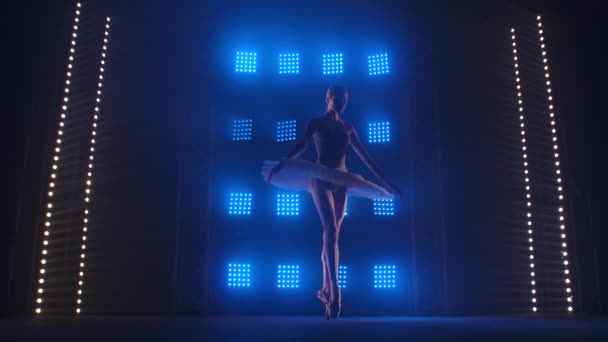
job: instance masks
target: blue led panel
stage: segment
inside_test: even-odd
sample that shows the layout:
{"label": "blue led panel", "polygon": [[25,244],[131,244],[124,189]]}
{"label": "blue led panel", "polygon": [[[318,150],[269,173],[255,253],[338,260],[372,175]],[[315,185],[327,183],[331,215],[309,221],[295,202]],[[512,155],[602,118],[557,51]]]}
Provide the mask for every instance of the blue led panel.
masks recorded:
{"label": "blue led panel", "polygon": [[277,288],[299,288],[299,266],[295,265],[278,265],[277,282]]}
{"label": "blue led panel", "polygon": [[251,215],[252,201],[252,193],[230,193],[228,212],[229,215]]}
{"label": "blue led panel", "polygon": [[375,265],[374,268],[374,288],[396,288],[396,266],[392,265]]}
{"label": "blue led panel", "polygon": [[340,54],[323,54],[323,75],[332,74],[339,74],[343,73],[343,56],[340,52]]}
{"label": "blue led panel", "polygon": [[229,263],[227,271],[227,287],[251,287],[251,264],[237,264]]}
{"label": "blue led panel", "polygon": [[252,136],[252,119],[240,119],[238,120],[234,120],[233,122],[232,141],[240,141],[251,140]]}
{"label": "blue led panel", "polygon": [[373,205],[374,215],[381,216],[393,216],[395,213],[394,207],[394,203],[392,199],[373,199]]}
{"label": "blue led panel", "polygon": [[277,194],[277,216],[295,216],[299,215],[299,194]]}
{"label": "blue led panel", "polygon": [[236,53],[236,66],[235,71],[245,73],[255,73],[257,65],[257,54],[254,52],[240,52],[240,51]]}
{"label": "blue led panel", "polygon": [[293,53],[289,54],[279,54],[279,74],[296,74],[300,72],[299,66],[300,64],[300,58],[299,53]]}
{"label": "blue led panel", "polygon": [[373,122],[369,123],[368,138],[369,136],[369,143],[382,143],[390,141],[390,124],[386,120],[382,122]]}
{"label": "blue led panel", "polygon": [[379,54],[368,56],[369,75],[374,75],[385,74],[389,73],[388,56],[385,52],[384,54]]}
{"label": "blue led panel", "polygon": [[296,120],[287,120],[285,121],[281,121],[277,122],[276,137],[276,141],[279,142],[289,141],[296,140]]}
{"label": "blue led panel", "polygon": [[338,277],[338,282],[339,288],[346,288],[347,284],[347,266],[339,266]]}

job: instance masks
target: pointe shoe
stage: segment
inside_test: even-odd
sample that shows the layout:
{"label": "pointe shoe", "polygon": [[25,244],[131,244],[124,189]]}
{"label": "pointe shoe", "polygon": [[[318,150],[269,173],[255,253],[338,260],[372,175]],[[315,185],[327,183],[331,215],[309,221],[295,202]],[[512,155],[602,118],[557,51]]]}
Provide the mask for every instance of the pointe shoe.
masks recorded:
{"label": "pointe shoe", "polygon": [[338,292],[338,296],[336,300],[334,297],[334,302],[330,301],[327,306],[329,311],[329,315],[330,319],[337,319],[339,316],[341,312],[341,293],[339,289]]}
{"label": "pointe shoe", "polygon": [[330,317],[325,319],[335,319],[339,318],[341,311],[341,303],[340,301],[336,301],[336,302],[328,304],[326,307],[326,312],[329,311],[328,313]]}
{"label": "pointe shoe", "polygon": [[317,297],[325,306],[329,305],[329,294],[326,290],[325,292],[323,289],[317,292]]}

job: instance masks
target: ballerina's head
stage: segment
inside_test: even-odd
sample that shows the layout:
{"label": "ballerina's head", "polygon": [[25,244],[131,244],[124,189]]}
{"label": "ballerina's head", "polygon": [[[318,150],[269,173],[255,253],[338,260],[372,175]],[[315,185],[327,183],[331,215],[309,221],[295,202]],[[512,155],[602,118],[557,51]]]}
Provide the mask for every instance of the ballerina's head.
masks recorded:
{"label": "ballerina's head", "polygon": [[327,109],[329,111],[333,111],[338,113],[342,113],[346,107],[348,100],[348,92],[345,87],[335,85],[328,88],[326,95],[326,102],[328,106]]}

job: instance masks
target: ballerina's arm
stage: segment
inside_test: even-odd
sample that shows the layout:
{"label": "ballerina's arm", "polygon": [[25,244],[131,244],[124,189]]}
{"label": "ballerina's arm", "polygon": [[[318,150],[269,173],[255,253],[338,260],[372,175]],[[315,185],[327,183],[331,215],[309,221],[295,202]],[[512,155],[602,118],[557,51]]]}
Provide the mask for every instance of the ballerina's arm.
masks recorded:
{"label": "ballerina's arm", "polygon": [[293,150],[289,153],[285,159],[295,159],[304,152],[307,148],[309,141],[312,137],[316,130],[316,119],[312,119],[307,122],[304,136],[295,146]]}
{"label": "ballerina's arm", "polygon": [[272,177],[279,172],[279,170],[283,167],[285,160],[296,158],[306,150],[309,141],[312,137],[315,132],[317,127],[316,125],[317,121],[314,119],[310,119],[306,126],[304,137],[299,141],[291,152],[282,160],[276,165],[273,168],[270,172],[266,181],[271,184]]}
{"label": "ballerina's arm", "polygon": [[349,125],[350,129],[351,143],[350,143],[356,153],[360,158],[375,175],[386,185],[390,187],[392,184],[380,169],[378,166],[361,143],[354,127]]}

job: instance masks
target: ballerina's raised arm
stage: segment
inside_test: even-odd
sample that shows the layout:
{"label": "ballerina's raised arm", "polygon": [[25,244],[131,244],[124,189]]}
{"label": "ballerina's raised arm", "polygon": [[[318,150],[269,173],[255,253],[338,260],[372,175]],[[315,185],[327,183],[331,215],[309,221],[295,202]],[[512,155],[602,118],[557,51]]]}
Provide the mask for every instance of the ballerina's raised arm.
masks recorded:
{"label": "ballerina's raised arm", "polygon": [[400,199],[403,199],[403,195],[400,189],[396,185],[389,181],[387,177],[383,173],[359,140],[357,133],[355,129],[352,125],[349,125],[350,137],[350,144],[355,152],[359,157],[366,165],[387,187],[399,195]]}
{"label": "ballerina's raised arm", "polygon": [[292,151],[271,170],[268,177],[267,182],[270,183],[273,175],[275,175],[280,170],[283,165],[284,160],[293,159],[297,158],[300,155],[307,149],[309,142],[312,138],[316,130],[316,119],[314,118],[309,120],[306,126],[304,135],[296,144]]}

